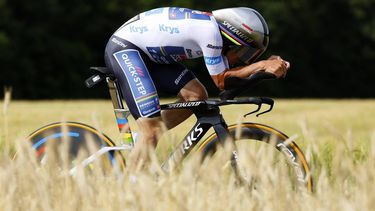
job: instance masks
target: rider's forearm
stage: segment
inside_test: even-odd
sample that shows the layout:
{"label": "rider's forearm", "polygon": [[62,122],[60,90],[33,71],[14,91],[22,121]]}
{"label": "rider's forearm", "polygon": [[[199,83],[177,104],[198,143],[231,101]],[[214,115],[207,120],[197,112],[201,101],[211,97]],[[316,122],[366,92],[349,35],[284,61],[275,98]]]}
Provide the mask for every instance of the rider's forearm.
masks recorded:
{"label": "rider's forearm", "polygon": [[234,68],[230,69],[225,72],[225,76],[224,78],[230,77],[234,77],[245,78],[257,72],[262,71],[264,70],[264,66],[262,61],[261,61],[254,63],[247,66],[240,67],[238,68]]}
{"label": "rider's forearm", "polygon": [[224,72],[217,75],[213,75],[211,76],[214,82],[219,89],[222,90],[224,89],[224,82],[225,78],[230,77],[234,77],[245,78],[257,72],[262,71],[265,69],[262,61],[260,61],[255,63],[254,63],[247,66],[240,67],[228,69],[224,71]]}

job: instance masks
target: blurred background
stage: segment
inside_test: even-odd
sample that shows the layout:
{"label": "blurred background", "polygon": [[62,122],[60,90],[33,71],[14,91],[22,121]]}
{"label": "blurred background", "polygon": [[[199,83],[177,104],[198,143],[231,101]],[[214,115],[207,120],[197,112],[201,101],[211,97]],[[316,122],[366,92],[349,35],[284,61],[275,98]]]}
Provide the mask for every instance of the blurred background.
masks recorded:
{"label": "blurred background", "polygon": [[[89,66],[104,66],[103,54],[105,46],[112,33],[128,19],[141,12],[154,8],[166,6],[176,6],[208,11],[221,8],[242,6],[251,7],[257,10],[265,17],[270,29],[270,45],[263,58],[276,54],[291,62],[292,67],[286,79],[269,82],[255,90],[252,94],[288,98],[375,98],[375,27],[375,0],[327,0],[323,1],[307,0],[267,1],[255,0],[251,1],[235,0],[218,1],[198,0],[171,1],[163,0],[139,0],[135,1],[115,0],[39,0],[35,1],[23,0],[0,0],[0,87],[9,86],[13,87],[13,97],[17,99],[60,99],[107,98],[108,94],[104,85],[88,90],[82,82],[90,75]],[[202,60],[198,59],[186,64],[208,88],[212,98],[218,93],[206,70]]]}

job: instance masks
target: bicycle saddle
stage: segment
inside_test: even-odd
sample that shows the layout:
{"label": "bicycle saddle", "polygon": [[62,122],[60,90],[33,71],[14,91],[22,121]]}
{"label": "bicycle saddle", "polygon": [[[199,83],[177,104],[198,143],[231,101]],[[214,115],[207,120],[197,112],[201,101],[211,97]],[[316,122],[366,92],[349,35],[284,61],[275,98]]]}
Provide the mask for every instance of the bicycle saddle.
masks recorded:
{"label": "bicycle saddle", "polygon": [[96,71],[105,75],[110,75],[113,73],[108,69],[110,68],[104,67],[90,67],[90,70]]}

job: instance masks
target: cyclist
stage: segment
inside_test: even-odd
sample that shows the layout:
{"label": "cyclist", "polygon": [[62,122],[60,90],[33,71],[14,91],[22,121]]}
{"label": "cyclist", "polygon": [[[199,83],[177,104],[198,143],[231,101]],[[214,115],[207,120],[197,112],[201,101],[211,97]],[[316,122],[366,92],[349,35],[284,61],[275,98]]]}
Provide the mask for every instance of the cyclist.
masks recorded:
{"label": "cyclist", "polygon": [[[265,71],[275,74],[277,78],[285,77],[290,63],[277,56],[272,56],[266,60],[255,62],[258,57],[266,50],[269,38],[269,30],[264,18],[254,9],[242,7],[216,10],[211,13],[176,7],[164,7],[155,9],[141,13],[130,19],[117,30],[109,40],[105,50],[105,61],[107,66],[115,75],[119,83],[122,94],[139,127],[140,133],[140,144],[135,149],[140,149],[144,146],[156,146],[158,138],[161,134],[165,125],[169,130],[191,116],[191,111],[181,110],[170,110],[161,112],[157,92],[161,91],[176,94],[179,101],[187,101],[202,100],[208,97],[205,88],[189,69],[179,62],[184,60],[203,57],[206,67],[214,82],[219,89],[224,89],[224,78],[231,76],[244,78],[258,71]],[[147,151],[137,150],[138,157],[146,159]]]}

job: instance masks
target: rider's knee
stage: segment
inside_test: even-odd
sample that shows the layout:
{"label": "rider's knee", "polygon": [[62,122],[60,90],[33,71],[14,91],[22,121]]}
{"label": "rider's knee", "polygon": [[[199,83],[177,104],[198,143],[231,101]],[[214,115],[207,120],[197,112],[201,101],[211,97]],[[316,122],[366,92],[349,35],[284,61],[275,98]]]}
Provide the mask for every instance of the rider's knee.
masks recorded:
{"label": "rider's knee", "polygon": [[199,87],[196,90],[196,95],[192,97],[197,98],[194,100],[206,100],[208,98],[208,94],[207,91],[203,85]]}
{"label": "rider's knee", "polygon": [[208,98],[208,94],[207,91],[203,85],[197,80],[192,80],[194,81],[189,82],[181,91],[179,95],[185,101],[206,100]]}
{"label": "rider's knee", "polygon": [[196,92],[192,93],[191,93],[187,96],[184,97],[184,100],[187,101],[205,100],[208,98],[208,95],[206,90],[205,89],[199,90],[201,89],[197,89]]}

